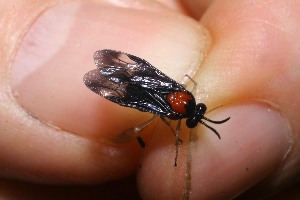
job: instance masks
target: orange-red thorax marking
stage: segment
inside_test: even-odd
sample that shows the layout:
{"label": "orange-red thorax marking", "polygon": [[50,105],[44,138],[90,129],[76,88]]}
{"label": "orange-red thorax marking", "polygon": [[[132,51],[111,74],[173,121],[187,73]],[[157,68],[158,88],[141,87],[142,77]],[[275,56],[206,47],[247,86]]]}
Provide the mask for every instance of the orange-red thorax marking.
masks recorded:
{"label": "orange-red thorax marking", "polygon": [[183,114],[187,114],[186,106],[190,99],[191,101],[192,99],[192,98],[190,94],[189,94],[185,92],[179,91],[177,92],[168,94],[166,99],[167,101],[170,105],[173,110],[178,113]]}

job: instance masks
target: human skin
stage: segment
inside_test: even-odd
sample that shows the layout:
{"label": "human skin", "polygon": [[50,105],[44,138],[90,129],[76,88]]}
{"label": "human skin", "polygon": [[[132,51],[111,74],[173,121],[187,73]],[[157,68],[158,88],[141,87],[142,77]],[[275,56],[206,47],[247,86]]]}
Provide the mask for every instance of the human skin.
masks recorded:
{"label": "human skin", "polygon": [[[85,3],[66,1],[21,1],[3,2],[0,7],[0,27],[0,166],[1,186],[0,197],[19,199],[39,199],[46,196],[53,199],[80,198],[115,198],[131,199],[140,197],[144,199],[180,199],[189,197],[193,199],[228,199],[241,195],[241,199],[266,196],[290,187],[298,182],[299,172],[299,142],[300,96],[298,92],[300,81],[300,39],[300,4],[297,0],[279,1],[251,1],[247,0],[233,1],[188,1],[181,3],[173,1],[162,2],[129,0],[112,3],[104,1],[85,1]],[[183,124],[179,134],[183,142],[179,150],[178,166],[174,168],[175,140],[169,128],[158,119],[142,133],[147,148],[141,149],[135,139],[126,140],[119,136],[123,131],[148,119],[152,115],[132,109],[121,107],[98,96],[86,88],[82,80],[83,74],[95,68],[92,57],[94,51],[105,48],[124,51],[145,59],[171,77],[191,88],[192,84],[183,78],[188,73],[198,84],[195,93],[196,101],[206,103],[209,111],[206,116],[214,120],[220,120],[231,117],[229,121],[220,125],[212,125],[221,135],[221,141],[208,129],[200,125],[191,132]],[[191,174],[191,188],[185,192],[188,180],[186,172]],[[197,137],[189,144],[189,133]],[[186,163],[191,163],[191,171],[187,170]],[[187,159],[187,149],[190,149],[191,157]]]}

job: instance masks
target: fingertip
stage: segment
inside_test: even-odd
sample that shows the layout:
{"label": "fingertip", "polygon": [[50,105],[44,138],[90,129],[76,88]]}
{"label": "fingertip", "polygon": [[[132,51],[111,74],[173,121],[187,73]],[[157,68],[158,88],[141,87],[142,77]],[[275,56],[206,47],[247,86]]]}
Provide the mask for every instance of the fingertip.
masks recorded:
{"label": "fingertip", "polygon": [[[152,151],[145,154],[142,164],[142,168],[139,173],[139,184],[142,196],[148,198],[160,198],[181,199],[186,193],[187,184],[190,180],[191,186],[189,193],[191,198],[197,199],[201,198],[208,199],[230,199],[235,197],[241,193],[272,174],[278,169],[285,157],[291,146],[290,140],[291,136],[288,126],[280,114],[275,110],[270,109],[267,105],[259,103],[249,103],[251,104],[230,105],[232,106],[217,109],[213,112],[207,115],[214,120],[223,119],[229,115],[230,120],[222,124],[211,124],[221,135],[220,141],[213,132],[205,127],[200,125],[191,131],[197,138],[180,146],[178,166],[174,167],[172,164],[173,155],[175,155],[175,145],[172,145],[171,138],[162,138],[156,139]],[[181,131],[181,135],[187,140],[186,132]]]}
{"label": "fingertip", "polygon": [[229,199],[235,197],[272,174],[279,168],[291,146],[290,140],[292,136],[290,134],[289,126],[286,121],[277,111],[262,103],[253,102],[249,103],[227,106],[229,107],[220,108],[209,114],[210,118],[217,119],[230,115],[230,120],[223,124],[213,125],[221,135],[221,140],[219,140],[213,135],[209,129],[205,129],[201,126],[198,130],[202,130],[200,136],[198,133],[198,139],[195,143],[195,148],[192,149],[192,169],[191,173],[192,177],[192,193],[195,198],[203,196],[209,199]]}

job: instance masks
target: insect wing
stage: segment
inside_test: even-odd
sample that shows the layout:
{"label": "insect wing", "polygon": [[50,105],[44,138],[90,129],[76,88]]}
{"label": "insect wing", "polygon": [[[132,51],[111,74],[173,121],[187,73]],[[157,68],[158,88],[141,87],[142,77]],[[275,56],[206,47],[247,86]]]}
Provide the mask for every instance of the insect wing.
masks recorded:
{"label": "insect wing", "polygon": [[166,102],[166,95],[171,92],[178,91],[185,91],[184,87],[173,80],[144,60],[135,56],[121,52],[112,50],[100,50],[94,53],[94,59],[98,69],[93,70],[87,73],[84,77],[84,81],[88,88],[107,99],[124,106],[136,108],[140,110],[164,116],[177,115]]}
{"label": "insect wing", "polygon": [[124,96],[124,90],[117,84],[108,80],[107,79],[104,75],[100,73],[98,69],[95,69],[85,74],[84,78],[84,82],[89,89],[103,97],[107,98],[115,96]]}

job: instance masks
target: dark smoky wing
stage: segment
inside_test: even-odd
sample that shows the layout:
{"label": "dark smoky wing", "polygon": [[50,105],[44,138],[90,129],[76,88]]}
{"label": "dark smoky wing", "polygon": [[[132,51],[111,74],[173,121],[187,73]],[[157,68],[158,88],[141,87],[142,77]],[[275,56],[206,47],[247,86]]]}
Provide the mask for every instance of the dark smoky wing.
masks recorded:
{"label": "dark smoky wing", "polygon": [[153,66],[145,60],[130,54],[124,53],[119,51],[109,50],[100,50],[95,52],[94,57],[95,63],[101,74],[105,76],[110,80],[117,83],[127,82],[131,82],[133,84],[140,85],[145,88],[162,89],[171,89],[176,91],[179,90],[184,90],[184,87],[172,79],[167,76],[159,70]]}
{"label": "dark smoky wing", "polygon": [[115,82],[110,81],[104,76],[100,73],[98,69],[95,69],[89,72],[84,75],[84,82],[85,84],[89,89],[103,97],[108,98],[110,97],[123,98],[124,96],[126,85],[127,84],[122,84],[122,85],[114,83]]}
{"label": "dark smoky wing", "polygon": [[108,99],[121,105],[136,108],[142,111],[152,112],[153,114],[166,115],[172,113],[172,110],[166,101],[166,96],[168,93],[180,90],[185,90],[183,86],[179,84],[154,67],[146,61],[138,57],[118,51],[110,50],[99,50],[94,55],[95,62],[98,69],[89,72],[84,76],[84,81],[88,88],[89,88],[96,93]]}
{"label": "dark smoky wing", "polygon": [[155,113],[153,114],[165,115],[165,113],[169,113],[171,108],[166,104],[165,99],[163,93],[159,93],[150,89],[145,89],[139,86],[134,84],[132,85],[128,82],[116,83],[109,80],[104,76],[100,73],[98,69],[95,69],[85,74],[84,78],[84,82],[87,87],[94,92],[107,99],[121,105],[138,109],[142,111]]}

